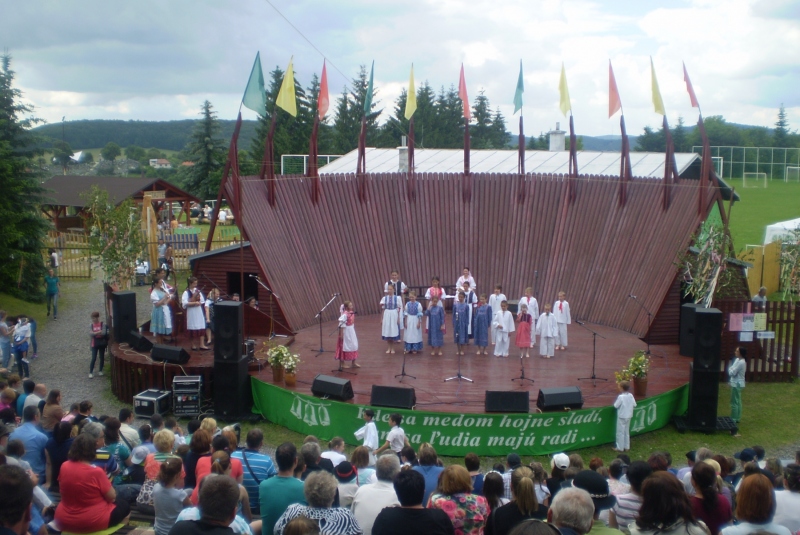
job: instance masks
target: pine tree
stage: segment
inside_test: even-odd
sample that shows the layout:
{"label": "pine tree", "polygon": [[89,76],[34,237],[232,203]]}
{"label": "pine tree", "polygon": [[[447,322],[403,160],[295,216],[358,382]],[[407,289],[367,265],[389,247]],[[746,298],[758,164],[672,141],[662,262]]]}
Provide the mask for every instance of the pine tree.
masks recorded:
{"label": "pine tree", "polygon": [[492,119],[491,130],[491,148],[498,149],[509,149],[510,134],[506,129],[505,119],[498,106]]}
{"label": "pine tree", "polygon": [[683,117],[679,117],[677,125],[671,131],[675,152],[690,152],[691,148],[688,138]]}
{"label": "pine tree", "polygon": [[[334,147],[336,152],[342,154],[349,152],[357,148],[360,131],[361,119],[364,114],[364,106],[367,91],[369,74],[365,65],[361,65],[359,73],[351,82],[352,90],[345,87],[342,94],[337,101],[336,119],[334,123]],[[378,140],[379,130],[377,120],[383,109],[377,109],[379,100],[377,100],[378,90],[373,88],[373,96],[371,109],[366,118],[367,122],[367,145],[375,146]]]}
{"label": "pine tree", "polygon": [[452,84],[446,91],[444,87],[441,88],[435,104],[436,116],[436,126],[434,134],[434,138],[429,145],[439,148],[459,148],[463,147],[464,120],[463,115],[463,108],[456,87]]}
{"label": "pine tree", "polygon": [[481,90],[475,100],[473,105],[472,114],[472,121],[470,126],[471,144],[471,149],[487,149],[492,148],[492,120],[488,97],[486,97],[483,90]]}
{"label": "pine tree", "polygon": [[46,233],[50,225],[40,214],[39,206],[43,199],[43,189],[40,182],[43,177],[37,173],[34,159],[42,152],[36,148],[39,141],[29,130],[42,120],[28,116],[33,110],[32,106],[21,103],[22,93],[12,85],[16,74],[11,69],[11,56],[3,55],[0,59],[2,66],[0,73],[0,192],[0,219],[3,223],[3,231],[0,235],[0,287],[3,291],[25,300],[40,301],[44,299],[42,280],[45,270],[42,254]]}
{"label": "pine tree", "polygon": [[200,114],[202,118],[197,124],[184,150],[189,161],[193,162],[194,166],[183,168],[181,180],[182,186],[188,191],[201,199],[208,199],[215,198],[219,190],[221,178],[221,172],[226,156],[225,144],[220,135],[220,129],[219,122],[210,102],[206,100],[202,105]]}
{"label": "pine tree", "polygon": [[784,105],[781,103],[778,114],[778,119],[775,124],[775,128],[773,132],[773,146],[778,147],[789,147],[789,125]]}

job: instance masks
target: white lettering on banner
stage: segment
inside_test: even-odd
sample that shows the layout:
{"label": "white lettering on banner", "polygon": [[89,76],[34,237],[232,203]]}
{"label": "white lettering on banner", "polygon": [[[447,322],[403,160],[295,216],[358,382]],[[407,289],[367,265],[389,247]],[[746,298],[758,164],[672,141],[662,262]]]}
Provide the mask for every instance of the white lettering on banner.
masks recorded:
{"label": "white lettering on banner", "polygon": [[[374,421],[388,423],[389,419],[391,413],[379,409],[375,410]],[[417,421],[417,417],[412,415],[413,416],[404,416],[403,423],[410,426],[416,425]],[[359,407],[356,419],[360,420],[363,419],[365,407]]]}
{"label": "white lettering on banner", "polygon": [[309,426],[321,426],[326,427],[331,425],[331,421],[327,407],[331,405],[330,403],[317,402],[308,400],[295,395],[290,411],[297,419],[302,421]]}
{"label": "white lettering on banner", "polygon": [[637,407],[634,412],[630,430],[633,432],[638,432],[644,430],[648,426],[653,424],[657,418],[657,407],[656,403],[651,403],[644,407]]}

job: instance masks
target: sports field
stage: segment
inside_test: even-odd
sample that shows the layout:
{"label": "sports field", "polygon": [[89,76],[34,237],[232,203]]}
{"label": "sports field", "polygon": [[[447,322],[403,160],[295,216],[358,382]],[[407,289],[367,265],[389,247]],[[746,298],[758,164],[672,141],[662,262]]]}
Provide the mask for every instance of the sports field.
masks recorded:
{"label": "sports field", "polygon": [[754,245],[763,243],[766,225],[795,218],[800,218],[800,182],[785,183],[782,179],[769,180],[766,188],[744,188],[742,179],[726,179],[727,183],[735,189],[741,200],[733,206],[730,219],[730,229],[736,250],[741,251],[748,245]]}

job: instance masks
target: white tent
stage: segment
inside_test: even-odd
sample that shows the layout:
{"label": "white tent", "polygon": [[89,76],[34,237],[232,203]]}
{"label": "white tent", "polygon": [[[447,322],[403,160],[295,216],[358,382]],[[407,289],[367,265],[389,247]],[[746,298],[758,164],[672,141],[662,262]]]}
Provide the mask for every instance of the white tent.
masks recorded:
{"label": "white tent", "polygon": [[790,220],[776,223],[767,226],[765,231],[764,246],[775,241],[786,241],[793,238],[792,232],[796,229],[800,228],[800,218]]}

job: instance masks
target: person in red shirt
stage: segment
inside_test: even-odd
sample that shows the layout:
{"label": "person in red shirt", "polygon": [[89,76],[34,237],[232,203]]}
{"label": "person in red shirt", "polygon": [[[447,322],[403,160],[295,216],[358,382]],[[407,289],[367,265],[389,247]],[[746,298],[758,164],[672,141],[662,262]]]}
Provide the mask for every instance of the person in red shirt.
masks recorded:
{"label": "person in red shirt", "polygon": [[[212,439],[212,453],[218,451],[235,451],[236,445],[231,446],[229,437],[224,432]],[[211,455],[198,459],[195,469],[196,480],[198,483],[203,477],[211,472]],[[231,472],[230,476],[235,479],[238,483],[242,483],[244,473],[242,463],[239,459],[231,459]]]}

